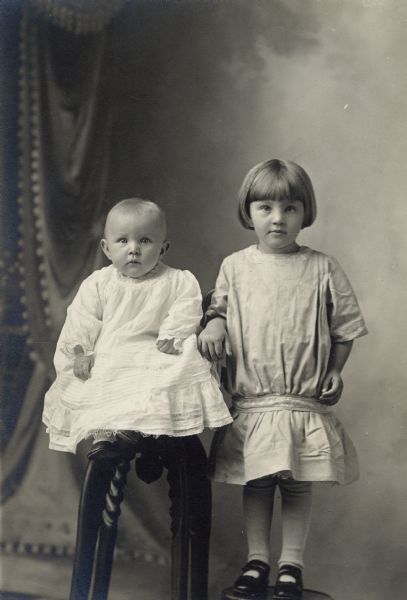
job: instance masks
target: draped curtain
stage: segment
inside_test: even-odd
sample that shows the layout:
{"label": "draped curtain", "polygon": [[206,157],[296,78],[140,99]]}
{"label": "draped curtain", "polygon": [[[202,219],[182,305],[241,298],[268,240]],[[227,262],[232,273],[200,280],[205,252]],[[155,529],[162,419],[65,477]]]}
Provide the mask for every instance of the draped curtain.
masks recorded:
{"label": "draped curtain", "polygon": [[[4,402],[3,412],[2,471],[3,512],[4,522],[2,545],[8,552],[71,553],[74,545],[78,499],[78,478],[74,473],[72,457],[49,451],[41,422],[44,393],[53,375],[52,360],[56,341],[68,306],[81,282],[93,269],[101,266],[102,256],[98,249],[103,215],[108,207],[105,191],[109,175],[109,146],[112,111],[104,78],[110,21],[122,7],[124,0],[23,0],[21,6],[19,88],[18,146],[19,150],[18,199],[10,198],[9,213],[15,211],[18,218],[18,256],[11,281],[18,279],[19,286],[6,285],[3,328],[6,371],[2,382]],[[128,527],[134,535],[136,551],[162,552],[151,535],[134,517]]]}

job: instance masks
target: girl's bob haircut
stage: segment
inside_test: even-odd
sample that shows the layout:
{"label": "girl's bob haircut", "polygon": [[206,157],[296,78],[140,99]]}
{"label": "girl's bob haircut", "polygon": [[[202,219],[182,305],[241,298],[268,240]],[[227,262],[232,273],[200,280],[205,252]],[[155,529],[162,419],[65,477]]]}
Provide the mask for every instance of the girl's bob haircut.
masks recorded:
{"label": "girl's bob haircut", "polygon": [[310,178],[303,168],[294,162],[276,159],[272,159],[256,165],[248,172],[244,179],[239,192],[239,207],[238,212],[239,220],[245,229],[254,229],[250,215],[250,204],[255,201],[266,200],[279,200],[288,199],[301,201],[304,207],[304,220],[301,228],[309,227],[316,219],[316,204],[314,191]]}

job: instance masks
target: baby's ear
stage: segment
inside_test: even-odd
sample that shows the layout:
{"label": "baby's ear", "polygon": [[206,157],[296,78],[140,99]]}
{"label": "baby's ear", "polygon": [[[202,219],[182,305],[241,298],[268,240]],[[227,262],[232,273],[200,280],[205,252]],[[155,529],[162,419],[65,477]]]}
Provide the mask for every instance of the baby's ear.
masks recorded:
{"label": "baby's ear", "polygon": [[170,242],[168,241],[164,241],[161,248],[160,253],[160,257],[163,257],[168,251],[170,247]]}
{"label": "baby's ear", "polygon": [[106,239],[101,239],[100,244],[102,250],[108,259],[111,260],[111,255],[109,250],[108,243]]}

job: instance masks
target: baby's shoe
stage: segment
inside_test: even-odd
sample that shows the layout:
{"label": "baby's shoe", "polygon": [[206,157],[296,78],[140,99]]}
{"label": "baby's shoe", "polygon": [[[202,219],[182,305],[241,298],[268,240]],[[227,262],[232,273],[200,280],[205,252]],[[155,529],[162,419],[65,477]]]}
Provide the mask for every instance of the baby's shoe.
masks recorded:
{"label": "baby's shoe", "polygon": [[136,458],[135,469],[138,476],[141,480],[147,483],[151,483],[157,480],[161,477],[163,470],[163,462],[161,458],[158,453],[147,451],[149,452],[142,452],[141,455]]}
{"label": "baby's shoe", "polygon": [[103,440],[94,442],[92,449],[88,452],[87,456],[89,460],[101,460],[103,459],[108,460],[119,459],[121,456],[118,443],[114,441],[111,442]]}
{"label": "baby's shoe", "polygon": [[273,600],[301,600],[303,587],[302,576],[302,572],[300,568],[290,564],[282,564],[279,569],[273,595]]}
{"label": "baby's shoe", "polygon": [[117,431],[117,437],[126,442],[132,445],[134,445],[139,444],[142,439],[143,439],[143,435],[140,433],[135,431],[129,430],[119,430],[121,431]]}

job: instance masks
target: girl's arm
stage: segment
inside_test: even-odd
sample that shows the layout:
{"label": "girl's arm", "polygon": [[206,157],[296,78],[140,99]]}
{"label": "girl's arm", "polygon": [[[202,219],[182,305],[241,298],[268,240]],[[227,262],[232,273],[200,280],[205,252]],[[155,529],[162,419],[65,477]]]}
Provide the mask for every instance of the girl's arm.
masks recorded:
{"label": "girl's arm", "polygon": [[340,399],[343,389],[343,381],[340,373],[345,365],[352,349],[353,341],[346,341],[338,342],[333,341],[329,358],[327,372],[323,380],[321,394],[319,399],[323,403],[330,405],[336,404]]}
{"label": "girl's arm", "polygon": [[340,398],[343,388],[343,382],[340,374],[350,354],[354,339],[367,334],[367,329],[355,295],[349,280],[337,261],[331,257],[328,257],[329,265],[328,290],[328,313],[331,335],[331,349],[328,364],[327,372],[323,380],[320,401],[330,405],[335,404]]}
{"label": "girl's arm", "polygon": [[224,342],[226,334],[226,320],[221,317],[216,317],[209,321],[204,329],[198,337],[198,347],[202,355],[209,360],[216,361],[222,359],[224,352]]}
{"label": "girl's arm", "polygon": [[228,259],[225,259],[222,264],[216,282],[215,289],[212,295],[211,304],[206,312],[205,319],[206,324],[204,329],[198,337],[198,347],[202,355],[209,360],[216,361],[222,359],[224,354],[224,345],[227,329],[226,317],[230,285],[230,267],[228,264]]}

